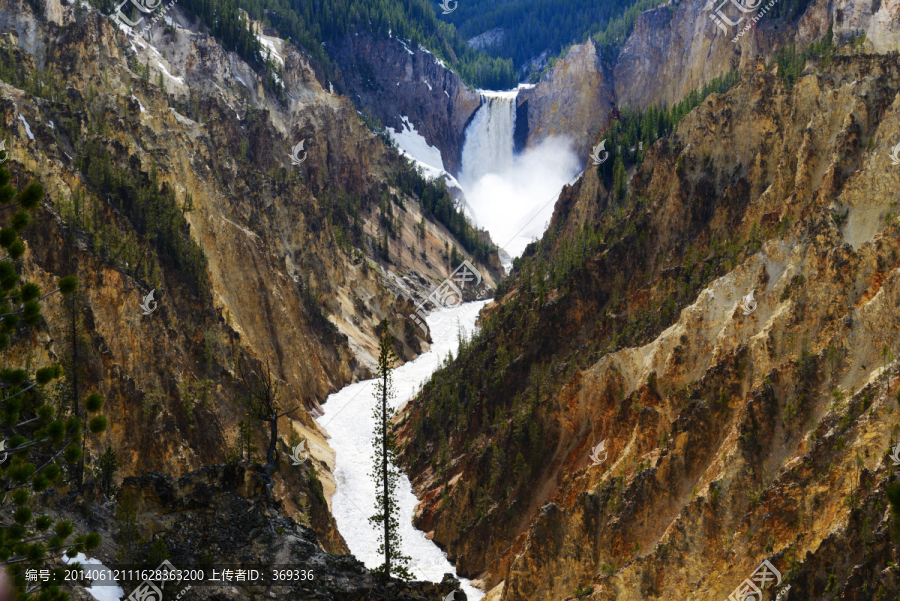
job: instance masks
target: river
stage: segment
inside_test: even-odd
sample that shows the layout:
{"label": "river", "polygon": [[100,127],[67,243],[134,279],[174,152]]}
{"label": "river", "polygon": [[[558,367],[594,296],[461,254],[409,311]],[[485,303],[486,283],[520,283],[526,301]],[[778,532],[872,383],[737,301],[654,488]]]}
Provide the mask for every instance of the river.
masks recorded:
{"label": "river", "polygon": [[[378,532],[367,520],[375,511],[376,484],[369,475],[372,467],[373,411],[376,401],[374,379],[352,384],[329,396],[323,407],[325,413],[316,421],[331,436],[329,443],[336,453],[335,476],[338,488],[332,500],[333,516],[352,553],[368,567],[373,568],[381,564],[384,557],[378,553]],[[479,311],[487,301],[479,301],[432,313],[426,318],[434,340],[430,351],[394,370],[393,382],[396,395],[391,404],[396,408],[411,398],[429,378],[448,354],[457,352],[459,328],[470,335],[476,329],[474,323]],[[413,510],[418,501],[405,474],[401,474],[398,493],[399,500],[402,552],[411,558],[410,568],[416,579],[440,583],[445,573],[456,573],[442,550],[412,525]],[[460,579],[469,601],[482,599],[484,592],[472,586],[468,580]]]}

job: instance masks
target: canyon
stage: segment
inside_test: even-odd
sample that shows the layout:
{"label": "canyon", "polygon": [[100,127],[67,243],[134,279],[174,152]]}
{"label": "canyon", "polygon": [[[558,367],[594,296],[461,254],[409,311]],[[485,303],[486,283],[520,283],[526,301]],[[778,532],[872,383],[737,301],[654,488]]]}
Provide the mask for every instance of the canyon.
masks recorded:
{"label": "canyon", "polygon": [[[890,2],[811,0],[759,18],[739,39],[714,24],[714,4],[672,0],[635,14],[629,33],[611,49],[589,36],[565,49],[535,83],[508,90],[475,90],[424,45],[358,30],[323,44],[329,66],[243,12],[248,28],[266,49],[266,64],[252,64],[207,31],[194,13],[176,6],[146,40],[88,4],[43,0],[3,0],[0,11],[0,131],[15,186],[41,181],[44,203],[22,235],[29,248],[17,269],[47,290],[63,275],[78,275],[79,291],[69,304],[49,298],[40,324],[4,353],[6,365],[43,367],[75,357],[70,327],[81,337],[82,387],[103,395],[110,428],[86,443],[88,474],[96,477],[103,449],[114,448],[119,460],[117,502],[96,488],[46,493],[48,510],[105,535],[96,555],[106,562],[122,550],[120,509],[127,494],[141,544],[164,541],[174,561],[187,565],[206,552],[223,561],[315,564],[324,582],[279,589],[288,598],[327,599],[470,597],[493,601],[723,598],[745,585],[765,584],[753,599],[889,599],[900,593],[896,453],[900,399],[897,187],[900,176],[900,11]],[[371,574],[380,554],[366,522],[373,491],[366,487],[369,404],[349,407],[375,374],[378,342],[391,333],[403,388],[397,400],[404,528],[423,582],[382,581]],[[285,415],[277,419],[277,466],[259,467],[269,433],[247,421],[245,372],[272,374]],[[464,259],[474,265],[490,298],[461,293],[467,325],[452,332],[438,304],[419,305]],[[616,123],[642,133],[632,148],[607,147],[609,163],[588,154],[612,137]],[[692,97],[697,101],[666,130],[651,116]],[[261,599],[274,593],[241,586],[233,598]],[[753,582],[763,565],[778,576]],[[423,308],[433,313],[421,324],[410,317]],[[290,464],[301,441],[309,457]]]}

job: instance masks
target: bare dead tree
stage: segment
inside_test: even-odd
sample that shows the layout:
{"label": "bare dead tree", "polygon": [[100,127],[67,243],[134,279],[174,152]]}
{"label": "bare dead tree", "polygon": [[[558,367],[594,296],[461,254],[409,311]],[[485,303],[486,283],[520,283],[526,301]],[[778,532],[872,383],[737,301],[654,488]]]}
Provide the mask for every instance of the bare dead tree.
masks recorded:
{"label": "bare dead tree", "polygon": [[266,458],[266,469],[272,469],[276,466],[276,448],[278,437],[278,419],[295,411],[300,406],[295,406],[288,410],[282,412],[279,397],[278,379],[271,373],[269,358],[266,356],[265,369],[259,374],[255,370],[247,372],[238,356],[237,369],[241,386],[244,392],[244,398],[249,417],[268,423],[270,435]]}

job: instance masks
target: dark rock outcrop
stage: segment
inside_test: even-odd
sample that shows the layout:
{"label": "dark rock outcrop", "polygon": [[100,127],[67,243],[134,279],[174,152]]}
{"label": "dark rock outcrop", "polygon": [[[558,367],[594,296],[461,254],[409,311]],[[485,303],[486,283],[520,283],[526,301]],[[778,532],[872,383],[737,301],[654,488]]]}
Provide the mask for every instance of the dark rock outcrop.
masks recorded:
{"label": "dark rock outcrop", "polygon": [[480,95],[468,87],[436,57],[421,48],[415,48],[397,39],[377,40],[366,34],[350,34],[327,49],[338,67],[334,85],[336,91],[350,97],[360,109],[367,108],[387,126],[399,131],[405,129],[401,117],[406,116],[429,144],[440,150],[446,171],[456,176],[459,172],[466,126],[481,103]]}
{"label": "dark rock outcrop", "polygon": [[[373,599],[412,601],[433,601],[455,591],[454,599],[466,599],[457,580],[448,574],[440,584],[421,582],[381,581],[351,555],[331,555],[322,550],[314,532],[281,514],[281,504],[271,496],[273,481],[261,467],[244,464],[226,465],[208,465],[176,479],[168,475],[152,472],[124,480],[118,499],[130,502],[137,536],[142,540],[141,556],[146,558],[152,539],[158,548],[165,548],[171,564],[180,570],[253,568],[265,572],[274,568],[312,571],[312,578],[282,586],[265,586],[236,582],[225,585],[192,586],[180,599],[251,601],[274,598],[297,600],[335,601],[366,601]],[[105,513],[105,533],[108,540],[119,525]],[[101,553],[98,558],[109,564],[116,563]]]}

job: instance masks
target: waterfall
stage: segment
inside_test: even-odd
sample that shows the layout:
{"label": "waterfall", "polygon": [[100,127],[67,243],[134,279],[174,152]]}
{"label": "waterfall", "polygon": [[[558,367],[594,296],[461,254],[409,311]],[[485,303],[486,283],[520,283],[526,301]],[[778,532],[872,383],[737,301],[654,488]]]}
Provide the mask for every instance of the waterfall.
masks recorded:
{"label": "waterfall", "polygon": [[483,102],[466,129],[458,180],[464,192],[467,206],[477,226],[487,229],[493,241],[499,247],[502,265],[508,268],[512,259],[523,252],[528,243],[542,235],[552,215],[556,200],[562,188],[578,174],[583,161],[573,153],[570,141],[564,137],[548,136],[519,154],[515,154],[516,104],[517,90],[502,92],[481,91]]}
{"label": "waterfall", "polygon": [[466,130],[465,141],[463,146],[461,170],[459,179],[463,186],[473,184],[489,173],[500,173],[509,169],[513,163],[513,137],[515,128],[516,98],[518,90],[508,92],[482,92],[483,103],[476,113]]}

